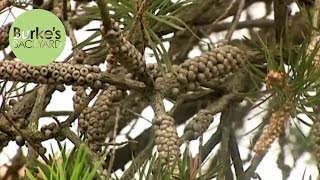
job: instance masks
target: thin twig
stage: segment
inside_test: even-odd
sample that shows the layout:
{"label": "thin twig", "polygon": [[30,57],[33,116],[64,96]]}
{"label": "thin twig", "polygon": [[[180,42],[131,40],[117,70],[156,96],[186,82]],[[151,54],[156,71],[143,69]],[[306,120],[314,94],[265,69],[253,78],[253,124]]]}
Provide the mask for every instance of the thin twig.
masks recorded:
{"label": "thin twig", "polygon": [[225,39],[229,41],[231,40],[232,35],[235,30],[237,25],[239,22],[241,15],[242,12],[245,4],[245,0],[240,0],[239,6],[236,14],[234,17],[232,24],[227,34],[226,35]]}
{"label": "thin twig", "polygon": [[95,97],[98,92],[98,90],[93,90],[89,95],[84,101],[83,103],[76,107],[75,111],[63,122],[62,121],[61,126],[65,126],[70,127],[71,125],[81,113],[88,105],[91,100]]}
{"label": "thin twig", "polygon": [[[42,112],[44,109],[44,101],[46,97],[48,85],[40,85],[40,87],[37,91],[37,96],[32,110],[28,119],[29,123],[29,129],[33,131],[37,131],[38,127],[38,123],[41,116]],[[30,147],[28,149],[27,162],[27,166],[30,167],[34,166],[35,163],[38,156],[36,155],[38,154],[34,148]]]}
{"label": "thin twig", "polygon": [[60,116],[68,116],[72,114],[74,112],[72,111],[46,111],[42,113],[41,116],[41,117],[45,117]]}
{"label": "thin twig", "polygon": [[[114,125],[113,136],[112,143],[115,144],[118,128],[118,124],[120,117],[120,108],[118,107],[116,111],[115,123]],[[107,173],[107,175],[106,179],[108,180],[111,176],[112,167],[114,162],[115,157],[115,153],[116,149],[114,146],[111,152],[111,158],[109,162]]]}
{"label": "thin twig", "polygon": [[106,31],[110,30],[112,28],[112,24],[110,19],[109,12],[107,5],[104,0],[96,0],[96,2],[100,11],[102,19],[102,22],[104,27]]}
{"label": "thin twig", "polygon": [[230,14],[230,11],[234,6],[236,4],[237,0],[232,1],[234,2],[229,3],[229,5],[226,10],[225,10],[223,14],[222,14],[212,23],[213,25],[218,23],[218,22],[224,18],[228,15],[229,12]]}

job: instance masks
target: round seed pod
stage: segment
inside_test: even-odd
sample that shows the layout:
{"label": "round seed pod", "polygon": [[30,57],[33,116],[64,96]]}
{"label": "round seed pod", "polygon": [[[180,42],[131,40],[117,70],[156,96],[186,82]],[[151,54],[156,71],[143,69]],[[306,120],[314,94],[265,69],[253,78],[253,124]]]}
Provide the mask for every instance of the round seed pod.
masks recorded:
{"label": "round seed pod", "polygon": [[18,146],[22,146],[25,145],[25,141],[21,136],[17,136],[16,135],[15,140]]}
{"label": "round seed pod", "polygon": [[32,74],[32,76],[35,80],[36,79],[40,76],[40,72],[38,70],[34,70]]}
{"label": "round seed pod", "polygon": [[206,68],[206,65],[204,63],[200,62],[198,64],[198,68],[199,72],[204,72]]}
{"label": "round seed pod", "polygon": [[47,83],[47,79],[42,76],[40,76],[37,78],[37,82],[38,82],[42,84],[46,84]]}
{"label": "round seed pod", "polygon": [[61,84],[65,83],[64,82],[64,77],[60,76],[56,79],[56,83]]}
{"label": "round seed pod", "polygon": [[187,84],[188,80],[187,79],[184,75],[180,74],[177,76],[178,83],[179,82],[181,84]]}
{"label": "round seed pod", "polygon": [[95,79],[94,75],[91,73],[90,73],[85,76],[86,82],[91,83],[93,83]]}
{"label": "round seed pod", "polygon": [[84,68],[81,68],[80,71],[80,75],[86,77],[86,76],[89,72],[88,69]]}
{"label": "round seed pod", "polygon": [[78,80],[78,79],[80,76],[80,72],[77,70],[76,70],[72,72],[72,77],[74,80]]}
{"label": "round seed pod", "polygon": [[61,63],[54,63],[55,69],[61,71],[59,70],[63,67]]}
{"label": "round seed pod", "polygon": [[6,72],[6,68],[2,66],[0,68],[0,75],[3,76]]}
{"label": "round seed pod", "polygon": [[16,62],[15,67],[15,69],[19,70],[25,66],[20,62]]}
{"label": "round seed pod", "polygon": [[45,154],[47,150],[45,150],[47,149],[41,146],[39,149],[39,153],[41,154]]}
{"label": "round seed pod", "polygon": [[9,106],[14,106],[17,102],[18,101],[14,99],[10,99],[9,102]]}
{"label": "round seed pod", "polygon": [[53,64],[49,64],[51,65],[48,65],[48,71],[49,73],[53,73],[55,70],[55,66]]}
{"label": "round seed pod", "polygon": [[28,72],[26,68],[24,68],[24,67],[20,69],[20,76],[25,77]]}
{"label": "round seed pod", "polygon": [[72,73],[76,70],[74,66],[70,65],[70,67],[69,65],[67,69],[68,73]]}
{"label": "round seed pod", "polygon": [[64,78],[64,82],[68,83],[71,82],[72,78],[72,75],[69,73],[65,75]]}
{"label": "round seed pod", "polygon": [[100,67],[96,65],[93,65],[92,67],[92,71],[95,73],[100,73],[101,71]]}
{"label": "round seed pod", "polygon": [[95,82],[94,80],[94,84],[93,87],[98,89],[102,87],[103,84],[102,83],[100,80],[96,80]]}
{"label": "round seed pod", "polygon": [[32,75],[28,73],[24,76],[24,78],[27,82],[31,82],[32,80]]}
{"label": "round seed pod", "polygon": [[64,76],[68,73],[67,68],[63,67],[61,67],[59,72],[60,74],[60,76]]}
{"label": "round seed pod", "polygon": [[80,86],[81,85],[85,84],[85,80],[86,81],[84,77],[80,76],[77,80],[77,82]]}
{"label": "round seed pod", "polygon": [[47,129],[44,131],[45,137],[51,138],[53,134],[51,130]]}
{"label": "round seed pod", "polygon": [[14,69],[12,73],[12,76],[16,79],[18,79],[20,75],[20,74],[19,70],[15,69]]}
{"label": "round seed pod", "polygon": [[51,75],[51,76],[53,79],[57,79],[60,75],[60,74],[58,70],[54,70]]}
{"label": "round seed pod", "polygon": [[12,74],[13,70],[14,70],[14,66],[10,64],[7,66],[6,67],[6,72],[10,74]]}

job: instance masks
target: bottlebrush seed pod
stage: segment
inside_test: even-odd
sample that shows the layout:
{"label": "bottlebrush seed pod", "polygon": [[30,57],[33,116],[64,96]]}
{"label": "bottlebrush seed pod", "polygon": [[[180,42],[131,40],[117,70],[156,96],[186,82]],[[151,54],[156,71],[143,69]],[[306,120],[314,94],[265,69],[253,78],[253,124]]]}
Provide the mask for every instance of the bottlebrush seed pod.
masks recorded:
{"label": "bottlebrush seed pod", "polygon": [[6,67],[6,72],[10,74],[12,74],[13,70],[14,70],[14,66],[10,64],[7,66]]}
{"label": "bottlebrush seed pod", "polygon": [[42,67],[40,70],[40,74],[45,77],[48,75],[48,69],[46,67]]}
{"label": "bottlebrush seed pod", "polygon": [[60,75],[60,74],[58,70],[54,70],[51,75],[51,76],[53,79],[57,79]]}
{"label": "bottlebrush seed pod", "polygon": [[80,77],[80,72],[78,70],[74,70],[72,73],[72,77],[75,81],[76,80]]}
{"label": "bottlebrush seed pod", "polygon": [[59,72],[60,76],[64,76],[68,73],[67,68],[63,67],[61,67]]}
{"label": "bottlebrush seed pod", "polygon": [[84,68],[81,68],[80,71],[80,75],[86,77],[86,76],[89,72],[88,69]]}
{"label": "bottlebrush seed pod", "polygon": [[[8,47],[9,45],[9,31],[12,24],[10,23],[6,25],[5,25],[0,28],[0,50],[2,50]],[[5,5],[3,2],[0,2],[0,11],[5,8],[8,4]],[[8,2],[8,0],[4,0],[4,2]],[[4,4],[1,4],[2,3]]]}
{"label": "bottlebrush seed pod", "polygon": [[51,73],[55,71],[55,66],[53,64],[49,64],[51,65],[48,65],[48,72]]}

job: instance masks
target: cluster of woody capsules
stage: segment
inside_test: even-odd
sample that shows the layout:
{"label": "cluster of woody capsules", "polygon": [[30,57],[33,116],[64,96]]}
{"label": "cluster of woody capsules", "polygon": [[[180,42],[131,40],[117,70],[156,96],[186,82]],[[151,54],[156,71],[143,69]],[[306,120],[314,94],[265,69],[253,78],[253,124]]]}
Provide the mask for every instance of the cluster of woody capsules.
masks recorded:
{"label": "cluster of woody capsules", "polygon": [[79,117],[79,125],[82,131],[85,135],[88,141],[88,145],[93,152],[97,153],[101,152],[102,148],[101,148],[105,140],[106,136],[106,129],[105,129],[107,121],[114,112],[110,112],[112,108],[116,103],[120,101],[126,96],[126,92],[122,90],[118,89],[114,86],[109,86],[107,89],[102,91],[97,98],[93,106],[85,109],[83,113]]}
{"label": "cluster of woody capsules", "polygon": [[0,78],[9,80],[14,81],[29,82],[33,83],[52,84],[60,84],[82,86],[89,86],[95,88],[102,88],[102,82],[98,79],[98,75],[101,71],[99,66],[93,65],[81,65],[65,63],[53,63],[46,66],[33,66],[27,65],[17,61],[11,60],[5,60],[0,62]]}
{"label": "cluster of woody capsules", "polygon": [[292,104],[290,102],[286,102],[283,107],[283,108],[277,110],[273,112],[269,120],[269,125],[264,130],[255,145],[254,150],[257,154],[261,154],[267,152],[276,138],[280,136],[284,129],[286,124],[288,121],[290,117],[292,108]]}
{"label": "cluster of woody capsules", "polygon": [[311,129],[310,134],[310,138],[313,150],[314,158],[315,156],[318,166],[320,166],[320,121],[318,120],[316,121],[314,121],[314,123]]}
{"label": "cluster of woody capsules", "polygon": [[8,23],[10,24],[7,24],[1,27],[0,30],[0,50],[2,50],[8,47],[9,45],[9,31],[12,24],[13,23]]}
{"label": "cluster of woody capsules", "polygon": [[201,109],[197,114],[186,126],[184,132],[184,134],[187,134],[187,138],[189,138],[184,140],[192,140],[196,139],[207,130],[210,124],[212,123],[213,119],[213,115],[210,110],[206,109]]}
{"label": "cluster of woody capsules", "polygon": [[307,48],[307,55],[311,55],[313,51],[317,48],[318,50],[315,55],[313,64],[317,67],[320,67],[320,43],[319,45],[320,39],[320,35],[318,34],[314,36],[311,41]]}
{"label": "cluster of woody capsules", "polygon": [[[45,138],[49,139],[55,137],[55,135],[59,133],[60,129],[60,127],[55,123],[53,122],[47,125],[43,125],[40,129]],[[62,140],[61,138],[60,140]]]}
{"label": "cluster of woody capsules", "polygon": [[[63,18],[64,14],[63,16],[64,11],[63,4],[63,0],[53,0],[53,10],[52,10],[55,15],[61,19],[65,19]],[[71,11],[71,5],[69,0],[65,1],[67,2],[67,13],[68,19],[72,16]]]}
{"label": "cluster of woody capsules", "polygon": [[157,147],[159,154],[161,162],[164,165],[163,170],[170,170],[166,172],[171,172],[172,170],[174,177],[180,177],[180,172],[178,164],[180,153],[179,144],[180,146],[180,139],[179,139],[175,125],[174,119],[172,117],[165,115],[160,116],[156,117],[155,122],[155,143]]}
{"label": "cluster of woody capsules", "polygon": [[159,84],[164,83],[167,81],[172,82],[176,79],[178,84],[174,89],[173,87],[170,93],[174,95],[179,93],[179,91],[193,91],[200,87],[200,85],[212,80],[220,80],[224,78],[231,73],[236,71],[244,65],[247,58],[245,52],[236,47],[229,45],[223,45],[212,50],[204,53],[200,56],[187,60],[180,65],[172,65],[172,72],[167,73],[163,76],[157,77],[154,83]]}
{"label": "cluster of woody capsules", "polygon": [[0,11],[1,11],[6,8],[12,6],[10,5],[14,4],[14,0],[1,0],[0,3]]}
{"label": "cluster of woody capsules", "polygon": [[128,72],[133,74],[135,78],[140,76],[140,80],[145,81],[149,80],[149,76],[146,70],[146,64],[142,54],[125,38],[119,26],[119,23],[114,21],[115,20],[111,19],[112,25],[111,29],[107,31],[105,29],[102,25],[101,29],[102,33],[105,39],[109,45],[110,46],[109,51],[109,52],[114,58],[115,59],[128,70]]}

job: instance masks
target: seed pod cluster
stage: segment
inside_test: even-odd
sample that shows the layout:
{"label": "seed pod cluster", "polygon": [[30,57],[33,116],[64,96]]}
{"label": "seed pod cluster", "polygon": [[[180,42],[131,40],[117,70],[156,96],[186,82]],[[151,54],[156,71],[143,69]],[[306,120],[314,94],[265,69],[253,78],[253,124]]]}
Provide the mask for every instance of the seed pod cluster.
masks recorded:
{"label": "seed pod cluster", "polygon": [[[112,27],[110,30],[106,31],[102,25],[101,30],[106,40],[110,46],[109,51],[116,60],[128,70],[128,72],[132,73],[138,77],[145,78],[149,78],[149,76],[146,71],[146,65],[144,59],[142,55],[124,36],[119,26],[119,22],[115,22],[112,18]],[[143,80],[147,80],[145,79],[140,79]]]}
{"label": "seed pod cluster", "polygon": [[[12,24],[13,23],[8,23],[10,24],[7,24],[1,27],[0,30],[0,50],[2,50],[8,47],[9,45],[9,31]],[[1,3],[0,5],[0,10],[1,8]]]}
{"label": "seed pod cluster", "polygon": [[230,45],[226,45],[216,48],[211,51],[204,53],[200,56],[187,60],[180,65],[172,65],[172,72],[167,73],[163,76],[159,77],[155,80],[156,84],[166,81],[172,82],[176,81],[178,84],[177,89],[173,88],[173,95],[178,93],[178,91],[193,91],[200,87],[200,85],[212,80],[219,80],[224,78],[231,73],[236,71],[244,65],[246,57],[246,54],[238,48]]}
{"label": "seed pod cluster", "polygon": [[99,66],[93,65],[94,66],[88,65],[74,65],[67,63],[53,63],[46,66],[33,66],[27,65],[17,61],[5,60],[0,63],[0,79],[7,79],[13,81],[17,81],[37,83],[46,84],[54,84],[77,85],[82,86],[87,85],[94,88],[98,88],[102,87],[102,82],[98,79],[98,75],[101,71]]}
{"label": "seed pod cluster", "polygon": [[201,109],[193,119],[189,122],[185,128],[184,133],[188,135],[186,140],[192,140],[196,139],[206,131],[213,120],[213,115],[209,110],[205,109]]}
{"label": "seed pod cluster", "polygon": [[92,107],[88,109],[87,108],[88,112],[84,112],[83,119],[78,118],[80,123],[84,123],[88,122],[86,131],[86,138],[87,136],[89,146],[92,151],[97,153],[101,152],[101,144],[104,143],[106,136],[106,128],[105,130],[107,120],[112,114],[110,110],[114,104],[114,103],[118,102],[122,99],[123,99],[126,94],[126,92],[122,90],[118,89],[114,86],[111,86],[107,89],[102,91],[97,98],[97,99]]}
{"label": "seed pod cluster", "polygon": [[280,109],[273,112],[270,118],[270,121],[268,126],[264,130],[255,145],[254,150],[257,154],[260,154],[266,152],[271,146],[273,142],[276,138],[280,136],[284,129],[286,123],[289,119],[291,112],[291,107],[292,109],[290,102],[285,103],[285,104],[283,109]]}
{"label": "seed pod cluster", "polygon": [[316,160],[318,165],[320,165],[320,122],[318,119],[317,122],[316,120],[312,126],[310,133],[310,139],[312,147],[313,153],[314,156]]}
{"label": "seed pod cluster", "polygon": [[45,138],[49,138],[48,139],[53,137],[60,131],[60,127],[55,123],[53,122],[47,125],[43,125],[40,129]]}
{"label": "seed pod cluster", "polygon": [[[53,10],[52,10],[55,15],[61,19],[63,19],[63,11],[64,13],[63,4],[63,0],[54,0],[53,3]],[[71,13],[71,7],[70,0],[67,0],[67,13],[68,19],[71,18],[72,14]]]}
{"label": "seed pod cluster", "polygon": [[9,142],[13,137],[10,137],[6,134],[2,132],[0,132],[0,150],[2,153],[2,149],[7,146]]}
{"label": "seed pod cluster", "polygon": [[173,174],[176,178],[180,176],[179,166],[178,168],[177,161],[179,160],[180,152],[179,146],[180,144],[180,139],[179,139],[175,125],[174,119],[172,117],[165,115],[161,116],[156,117],[155,122],[155,143],[157,147],[161,161],[164,166],[164,168],[174,168],[173,170]]}
{"label": "seed pod cluster", "polygon": [[312,39],[310,43],[307,48],[307,55],[311,55],[314,50],[318,48],[318,50],[315,55],[313,64],[317,67],[320,67],[320,49],[319,51],[320,46],[319,41],[320,43],[320,35],[315,35]]}
{"label": "seed pod cluster", "polygon": [[10,5],[14,4],[14,0],[1,0],[0,3],[0,11],[1,11],[6,8],[12,6]]}
{"label": "seed pod cluster", "polygon": [[84,101],[88,96],[88,94],[86,92],[87,87],[81,86],[73,86],[72,89],[77,92],[75,94],[73,97],[73,101],[74,109],[78,109],[77,108],[79,105],[84,103]]}

